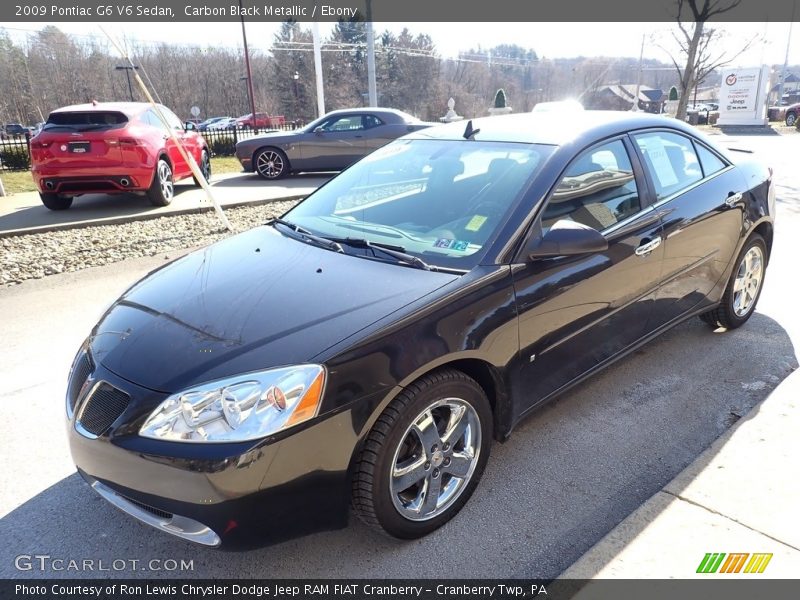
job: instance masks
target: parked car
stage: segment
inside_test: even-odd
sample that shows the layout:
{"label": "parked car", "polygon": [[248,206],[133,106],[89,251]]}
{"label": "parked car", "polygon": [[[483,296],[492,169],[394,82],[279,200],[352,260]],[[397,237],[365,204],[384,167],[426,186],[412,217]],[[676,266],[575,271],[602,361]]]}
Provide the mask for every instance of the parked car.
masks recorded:
{"label": "parked car", "polygon": [[301,128],[292,131],[268,133],[237,142],[236,155],[246,171],[254,172],[266,179],[277,179],[292,172],[329,171],[342,170],[372,151],[407,133],[430,127],[430,123],[425,123],[401,111],[385,108],[365,108],[333,111]]}
{"label": "parked car", "polygon": [[[155,111],[148,103],[94,103],[63,107],[51,113],[41,131],[31,143],[32,174],[44,205],[51,210],[69,209],[75,196],[93,193],[111,194],[129,192],[145,194],[153,205],[164,206],[172,202],[175,181],[192,176],[190,167]],[[167,107],[159,105],[160,110],[186,150],[194,158],[207,179],[210,175],[210,155],[205,140],[195,131],[193,123],[184,125]]]}
{"label": "parked car", "polygon": [[419,538],[444,524],[464,506],[481,478],[494,439],[504,439],[534,409],[678,323],[697,315],[714,328],[743,326],[755,311],[772,246],[776,194],[770,171],[755,162],[736,162],[687,124],[655,115],[586,111],[580,120],[566,121],[532,113],[480,119],[416,131],[380,149],[336,177],[278,219],[188,255],[149,274],[107,310],[76,355],[69,379],[65,405],[71,453],[81,475],[101,496],[126,513],[165,532],[206,546],[246,546],[346,525],[350,508],[371,527],[401,538]]}
{"label": "parked car", "polygon": [[567,99],[569,100],[544,102],[539,102],[533,107],[532,112],[546,112],[569,113],[579,112],[584,110],[583,106],[579,101],[571,99]]}
{"label": "parked car", "polygon": [[784,117],[786,125],[790,127],[794,126],[797,122],[798,118],[800,115],[800,103],[796,103],[785,107],[784,112]]}
{"label": "parked car", "polygon": [[230,117],[224,117],[219,120],[207,126],[207,131],[217,131],[232,130],[237,128],[237,119]]}
{"label": "parked car", "polygon": [[259,129],[263,128],[278,127],[285,124],[285,118],[282,116],[271,116],[266,113],[256,112],[255,120],[253,117],[253,113],[249,113],[236,119],[237,127],[242,128]]}
{"label": "parked car", "polygon": [[10,123],[5,125],[4,129],[4,133],[8,136],[19,136],[29,134],[28,128],[18,123]]}
{"label": "parked car", "polygon": [[197,125],[197,130],[201,132],[205,131],[212,125],[223,120],[228,120],[232,117],[218,116],[220,117],[214,117],[207,119],[203,121]]}

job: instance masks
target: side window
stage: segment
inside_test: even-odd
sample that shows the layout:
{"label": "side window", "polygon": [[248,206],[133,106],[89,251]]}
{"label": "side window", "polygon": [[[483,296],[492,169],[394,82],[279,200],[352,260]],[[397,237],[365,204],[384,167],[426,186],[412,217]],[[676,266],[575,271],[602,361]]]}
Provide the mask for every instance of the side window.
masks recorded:
{"label": "side window", "polygon": [[364,128],[361,115],[349,115],[351,116],[340,117],[330,121],[323,126],[326,131],[352,131],[363,130]]}
{"label": "side window", "polygon": [[147,109],[142,116],[142,120],[152,126],[156,127],[160,129],[165,129],[164,125],[156,113],[151,109]]}
{"label": "side window", "polygon": [[370,129],[384,124],[380,119],[373,115],[364,115],[363,119],[364,129]]}
{"label": "side window", "polygon": [[542,216],[542,227],[545,232],[557,221],[563,219],[572,220],[601,231],[641,211],[641,202],[629,156],[622,141],[616,140],[593,148],[578,156],[566,171],[551,197]]}
{"label": "side window", "polygon": [[702,166],[704,176],[707,177],[721,170],[727,166],[722,160],[709,150],[697,142],[695,145],[698,157]]}
{"label": "side window", "polygon": [[171,111],[163,106],[159,106],[160,110],[166,119],[171,128],[177,130],[183,130],[183,124],[179,118]]}
{"label": "side window", "polygon": [[654,132],[633,136],[643,155],[645,165],[651,176],[655,187],[657,199],[661,199],[674,194],[690,186],[704,177],[691,141],[683,136],[667,132]]}

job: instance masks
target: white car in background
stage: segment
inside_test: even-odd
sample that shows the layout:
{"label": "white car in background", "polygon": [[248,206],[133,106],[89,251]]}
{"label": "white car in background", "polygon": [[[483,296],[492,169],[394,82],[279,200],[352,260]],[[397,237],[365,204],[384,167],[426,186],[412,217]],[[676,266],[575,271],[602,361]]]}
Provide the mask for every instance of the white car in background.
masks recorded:
{"label": "white car in background", "polygon": [[561,101],[539,102],[534,106],[531,112],[557,112],[570,113],[584,110],[583,104],[576,100],[569,99]]}

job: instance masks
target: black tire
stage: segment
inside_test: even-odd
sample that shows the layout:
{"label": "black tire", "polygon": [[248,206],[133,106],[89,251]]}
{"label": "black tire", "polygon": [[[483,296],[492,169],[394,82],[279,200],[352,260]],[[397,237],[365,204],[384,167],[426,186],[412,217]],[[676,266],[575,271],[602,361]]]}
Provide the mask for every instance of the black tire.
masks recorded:
{"label": "black tire", "polygon": [[263,178],[269,180],[273,180],[281,178],[285,176],[289,173],[290,167],[288,159],[285,154],[280,149],[268,147],[259,150],[254,154],[253,165],[254,171]]}
{"label": "black tire", "polygon": [[785,121],[786,125],[790,127],[794,126],[797,121],[797,114],[794,112],[788,112],[785,117]]}
{"label": "black tire", "polygon": [[[740,327],[752,316],[761,293],[767,265],[767,253],[766,244],[762,236],[758,234],[752,234],[737,257],[733,271],[719,306],[711,311],[701,314],[700,318],[714,328],[723,327],[729,330]],[[749,256],[758,258],[760,262],[757,284],[753,285],[753,279],[748,276],[750,268],[744,259]]]}
{"label": "black tire", "polygon": [[[198,165],[207,182],[210,180],[211,174],[211,165],[209,156],[207,151],[204,149],[201,154],[201,159],[199,165]],[[200,183],[195,176],[193,178],[195,185],[200,186]]]}
{"label": "black tire", "polygon": [[[424,536],[445,524],[456,515],[468,500],[477,486],[488,459],[492,438],[492,412],[484,391],[475,381],[462,372],[452,369],[444,369],[425,376],[407,388],[387,406],[369,433],[355,464],[352,491],[352,504],[355,514],[371,528],[401,539],[414,539]],[[407,474],[413,481],[407,489],[395,470],[402,460],[417,475]],[[447,426],[457,414],[463,429],[448,440]],[[432,485],[436,491],[436,500],[432,506],[425,503],[425,495]],[[420,427],[417,431],[426,430],[426,436],[419,435],[411,427],[416,423],[431,423],[430,427]],[[464,472],[464,477],[455,477],[450,470]],[[424,447],[423,437],[434,444],[429,448]],[[419,504],[419,511],[414,510],[415,499]],[[452,486],[452,493],[447,497],[448,486]]]}
{"label": "black tire", "polygon": [[174,180],[171,166],[164,158],[160,158],[157,163],[156,168],[151,185],[147,192],[147,196],[152,205],[159,206],[166,206],[170,204],[174,196]]}
{"label": "black tire", "polygon": [[73,201],[73,197],[52,193],[39,193],[41,201],[48,209],[56,211],[59,210],[64,210],[69,209]]}

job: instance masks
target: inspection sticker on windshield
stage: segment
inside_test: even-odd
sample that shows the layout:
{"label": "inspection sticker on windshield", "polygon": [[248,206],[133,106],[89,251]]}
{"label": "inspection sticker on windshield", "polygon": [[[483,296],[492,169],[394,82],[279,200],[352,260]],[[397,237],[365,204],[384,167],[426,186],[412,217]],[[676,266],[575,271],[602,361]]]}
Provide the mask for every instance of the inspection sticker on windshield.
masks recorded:
{"label": "inspection sticker on windshield", "polygon": [[440,238],[434,243],[434,247],[439,248],[450,248],[455,241],[456,240],[445,238]]}
{"label": "inspection sticker on windshield", "polygon": [[479,215],[475,215],[464,228],[469,231],[477,232],[487,220],[486,216]]}
{"label": "inspection sticker on windshield", "polygon": [[451,249],[458,251],[465,251],[468,249],[469,243],[466,241],[460,240],[456,240],[451,247]]}

